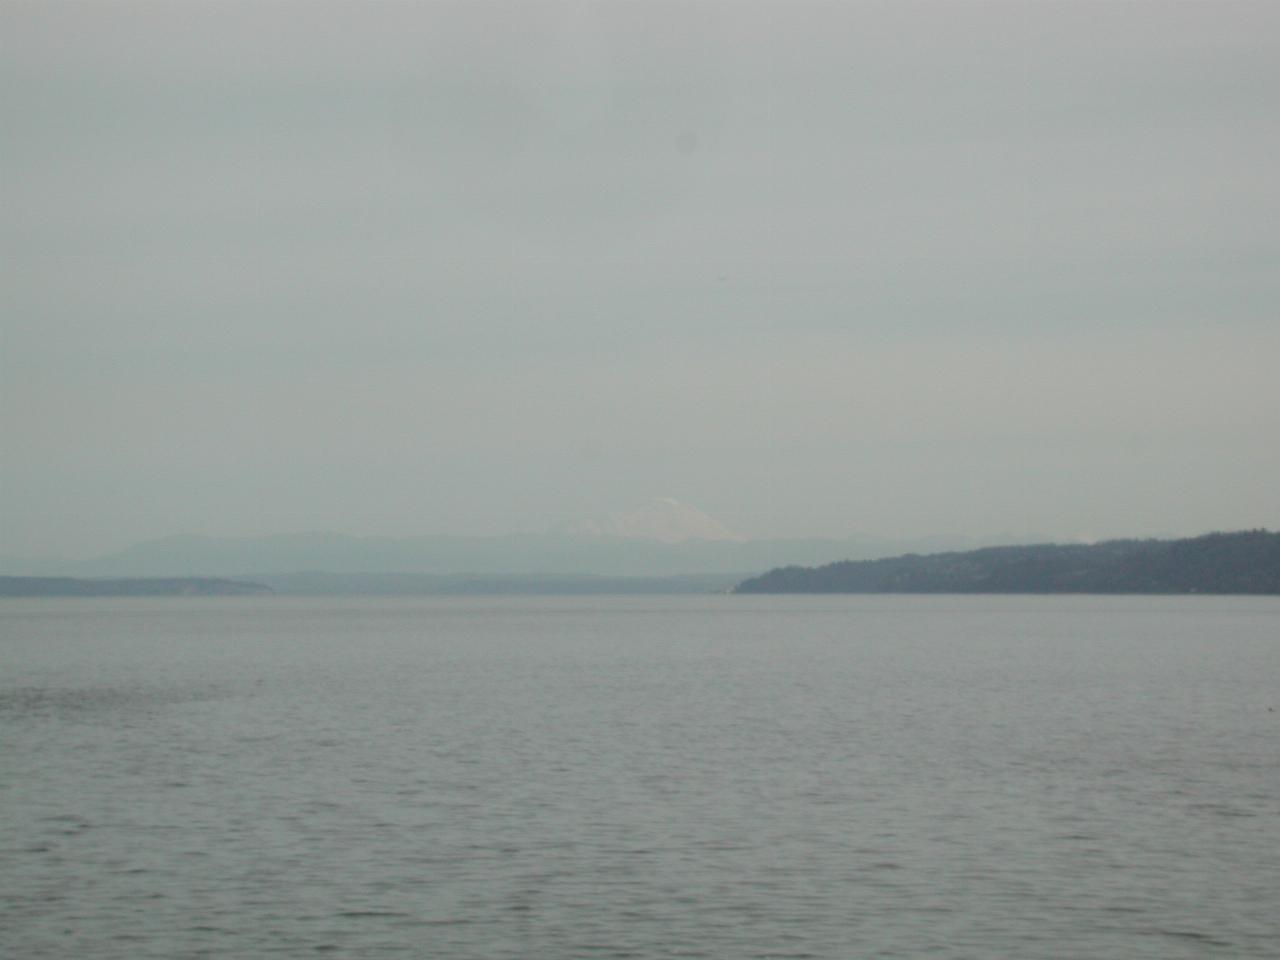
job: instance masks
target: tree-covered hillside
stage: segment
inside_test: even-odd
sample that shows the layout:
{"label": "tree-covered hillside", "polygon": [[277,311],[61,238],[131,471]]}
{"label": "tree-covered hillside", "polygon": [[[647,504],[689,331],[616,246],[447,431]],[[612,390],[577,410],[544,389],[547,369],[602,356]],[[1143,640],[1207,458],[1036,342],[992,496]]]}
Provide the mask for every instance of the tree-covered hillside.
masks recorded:
{"label": "tree-covered hillside", "polygon": [[1280,594],[1280,533],[1255,530],[1231,533],[1215,533],[1183,540],[1118,540],[1089,545],[1039,545],[987,548],[974,551],[902,556],[871,561],[845,561],[814,568],[793,566],[775,569],[737,585],[737,593],[1151,593]]}

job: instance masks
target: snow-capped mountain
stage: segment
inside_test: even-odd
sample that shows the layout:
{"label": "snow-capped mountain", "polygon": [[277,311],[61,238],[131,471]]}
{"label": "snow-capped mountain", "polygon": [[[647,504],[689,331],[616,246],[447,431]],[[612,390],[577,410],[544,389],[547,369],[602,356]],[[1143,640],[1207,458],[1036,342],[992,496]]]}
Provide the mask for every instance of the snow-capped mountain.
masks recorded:
{"label": "snow-capped mountain", "polygon": [[555,532],[577,536],[615,537],[625,539],[676,543],[693,540],[738,542],[746,539],[697,508],[669,497],[658,497],[645,503],[635,510],[575,521],[563,525]]}

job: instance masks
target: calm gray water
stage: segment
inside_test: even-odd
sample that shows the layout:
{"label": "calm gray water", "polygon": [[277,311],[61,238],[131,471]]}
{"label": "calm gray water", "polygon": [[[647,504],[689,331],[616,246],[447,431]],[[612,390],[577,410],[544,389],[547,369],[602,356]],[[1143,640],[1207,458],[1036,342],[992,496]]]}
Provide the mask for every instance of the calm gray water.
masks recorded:
{"label": "calm gray water", "polygon": [[0,601],[0,953],[19,958],[354,957],[527,958],[805,957],[1082,958],[1272,957],[1280,955],[1280,600],[1217,598],[654,598],[357,601],[268,599]]}

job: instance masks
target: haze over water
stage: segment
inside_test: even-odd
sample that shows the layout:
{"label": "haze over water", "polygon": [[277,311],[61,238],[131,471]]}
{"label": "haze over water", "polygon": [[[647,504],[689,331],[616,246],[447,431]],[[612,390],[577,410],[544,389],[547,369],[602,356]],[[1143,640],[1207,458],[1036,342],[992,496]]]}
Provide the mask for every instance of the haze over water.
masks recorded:
{"label": "haze over water", "polygon": [[13,957],[357,956],[362,957],[910,957],[1131,958],[1274,957],[1280,942],[1274,895],[1280,887],[1279,603],[1271,598],[667,597],[646,599],[5,601],[0,607],[0,780],[5,870],[0,871],[0,945]]}

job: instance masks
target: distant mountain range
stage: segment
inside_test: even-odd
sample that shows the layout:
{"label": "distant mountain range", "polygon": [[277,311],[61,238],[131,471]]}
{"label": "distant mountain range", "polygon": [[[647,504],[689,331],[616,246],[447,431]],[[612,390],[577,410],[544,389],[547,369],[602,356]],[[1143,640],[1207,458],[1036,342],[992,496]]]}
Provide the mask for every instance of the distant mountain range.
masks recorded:
{"label": "distant mountain range", "polygon": [[787,564],[815,565],[846,559],[876,558],[903,552],[964,549],[1001,541],[977,541],[963,537],[940,537],[912,540],[875,538],[762,540],[718,539],[657,540],[602,533],[552,533],[488,537],[429,536],[408,538],[356,537],[333,533],[286,534],[246,538],[181,535],[144,542],[122,551],[86,561],[66,562],[39,561],[0,557],[0,574],[84,577],[225,577],[257,579],[266,575],[311,572],[338,574],[406,573],[444,575],[591,575],[611,577],[668,577],[695,574],[745,575]]}
{"label": "distant mountain range", "polygon": [[246,596],[270,594],[271,590],[264,585],[222,579],[190,578],[85,579],[61,577],[26,577],[0,576],[0,597],[118,597],[122,596],[143,597],[172,596]]}
{"label": "distant mountain range", "polygon": [[1217,533],[1181,540],[1118,540],[1089,545],[1033,545],[1000,547],[923,556],[915,554],[875,560],[837,562],[817,567],[787,566],[739,583],[736,593],[981,593],[1280,594],[1280,533],[1256,530],[1231,533]]}

